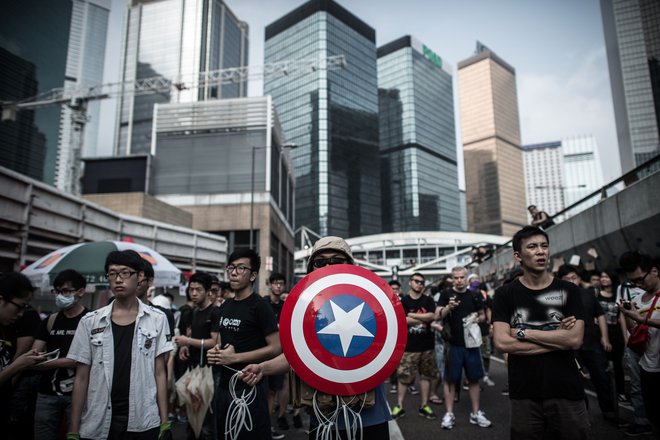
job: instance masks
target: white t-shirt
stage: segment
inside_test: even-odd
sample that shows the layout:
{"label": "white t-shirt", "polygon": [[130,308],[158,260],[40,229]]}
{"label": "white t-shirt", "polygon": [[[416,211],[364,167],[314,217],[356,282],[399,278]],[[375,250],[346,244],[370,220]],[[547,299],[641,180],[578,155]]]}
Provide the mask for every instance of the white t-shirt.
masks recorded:
{"label": "white t-shirt", "polygon": [[[645,352],[641,358],[639,364],[641,368],[648,372],[660,372],[660,329],[649,326],[649,343]],[[651,297],[649,301],[644,302],[642,299],[643,295],[639,295],[633,299],[633,301],[641,316],[645,318],[653,302],[654,297]],[[660,298],[656,303],[653,311],[649,319],[660,319]]]}

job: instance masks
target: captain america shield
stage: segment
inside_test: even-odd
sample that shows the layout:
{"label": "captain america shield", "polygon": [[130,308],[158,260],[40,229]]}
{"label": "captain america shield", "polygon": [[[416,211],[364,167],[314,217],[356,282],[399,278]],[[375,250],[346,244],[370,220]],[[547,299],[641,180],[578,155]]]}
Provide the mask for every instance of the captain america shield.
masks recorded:
{"label": "captain america shield", "polygon": [[346,395],[359,394],[373,389],[386,380],[397,367],[404,352],[407,336],[406,319],[399,298],[385,281],[369,270],[354,265],[341,264],[323,267],[309,274],[293,288],[284,304],[280,318],[280,338],[283,352],[294,371],[309,385],[327,394]]}

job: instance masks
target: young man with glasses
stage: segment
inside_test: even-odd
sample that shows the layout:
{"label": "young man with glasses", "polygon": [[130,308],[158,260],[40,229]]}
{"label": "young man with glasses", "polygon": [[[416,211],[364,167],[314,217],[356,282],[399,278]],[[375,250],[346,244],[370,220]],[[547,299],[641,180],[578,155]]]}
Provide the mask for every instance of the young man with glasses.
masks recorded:
{"label": "young man with glasses", "polygon": [[[655,426],[656,433],[660,433],[660,362],[660,301],[658,297],[660,293],[660,265],[655,262],[647,255],[636,252],[627,252],[622,255],[619,262],[629,281],[645,292],[636,296],[629,302],[620,302],[620,309],[625,317],[625,327],[631,330],[638,325],[647,325],[649,338],[646,350],[643,354],[639,354],[626,347],[626,357],[629,363],[631,384],[631,399],[634,408],[635,424],[625,432],[629,435],[638,435],[651,432],[648,421]],[[625,339],[629,338],[626,333]]]}
{"label": "young man with glasses", "polygon": [[57,439],[60,425],[63,420],[68,421],[71,404],[71,395],[73,387],[76,365],[74,361],[66,358],[80,320],[89,311],[80,303],[85,293],[86,281],[84,277],[75,270],[68,269],[59,273],[53,281],[54,288],[52,292],[55,297],[55,303],[59,311],[51,315],[41,322],[37,335],[31,349],[41,352],[59,350],[58,357],[53,360],[34,366],[35,370],[43,372],[37,397],[36,406],[34,432],[37,439]]}
{"label": "young man with glasses", "polygon": [[[28,309],[35,313],[29,306],[32,296],[33,287],[28,279],[22,274],[13,272],[0,274],[0,397],[0,424],[7,438],[26,438],[24,430],[21,434],[12,413],[18,405],[12,394],[16,391],[14,378],[21,373],[46,359],[30,348],[33,342],[32,335],[34,330],[29,328],[24,315]],[[25,342],[29,340],[29,346]],[[39,319],[37,314],[36,323]]]}
{"label": "young man with glasses", "polygon": [[407,318],[408,336],[405,350],[397,371],[398,382],[397,403],[392,409],[392,417],[396,419],[404,415],[403,404],[408,388],[414,381],[419,371],[420,374],[420,404],[419,415],[430,420],[437,419],[428,402],[431,381],[437,378],[438,373],[435,356],[433,331],[430,326],[434,319],[435,304],[432,298],[423,294],[425,277],[420,273],[415,273],[410,276],[409,283],[410,291],[400,300]]}
{"label": "young man with glasses", "polygon": [[72,399],[70,431],[66,437],[71,440],[83,438],[150,440],[171,438],[170,424],[168,420],[166,364],[168,353],[173,350],[166,317],[162,312],[137,300],[138,284],[144,281],[143,260],[137,252],[130,250],[110,252],[106,258],[105,269],[110,289],[115,294],[115,300],[109,305],[87,314],[81,319],[67,357],[77,363]]}
{"label": "young man with glasses", "polygon": [[[218,344],[208,352],[209,364],[218,365],[220,370],[220,381],[216,390],[215,409],[218,435],[224,435],[226,428],[226,416],[233,400],[229,389],[231,377],[248,364],[273,358],[281,353],[277,320],[269,304],[253,290],[253,284],[258,277],[261,261],[257,253],[251,249],[240,249],[233,252],[228,259],[227,272],[231,288],[235,293],[235,297],[224,302],[220,308],[220,317],[214,324],[214,330],[219,333]],[[260,383],[256,389],[257,396],[248,406],[253,426],[251,431],[241,430],[237,439],[254,439],[269,440],[273,437],[268,409],[267,389],[265,383]],[[242,391],[247,386],[239,380],[236,384],[236,394],[240,396]]]}

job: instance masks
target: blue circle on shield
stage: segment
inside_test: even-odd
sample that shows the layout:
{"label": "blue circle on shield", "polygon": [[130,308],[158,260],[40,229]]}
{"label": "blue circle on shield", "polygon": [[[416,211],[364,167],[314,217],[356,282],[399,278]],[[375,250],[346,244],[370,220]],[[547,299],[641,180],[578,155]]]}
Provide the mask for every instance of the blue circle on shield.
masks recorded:
{"label": "blue circle on shield", "polygon": [[315,329],[320,344],[329,352],[338,357],[354,357],[366,351],[370,347],[376,333],[377,325],[374,313],[365,302],[356,296],[348,295],[338,295],[331,298],[322,305],[318,311],[315,322]]}

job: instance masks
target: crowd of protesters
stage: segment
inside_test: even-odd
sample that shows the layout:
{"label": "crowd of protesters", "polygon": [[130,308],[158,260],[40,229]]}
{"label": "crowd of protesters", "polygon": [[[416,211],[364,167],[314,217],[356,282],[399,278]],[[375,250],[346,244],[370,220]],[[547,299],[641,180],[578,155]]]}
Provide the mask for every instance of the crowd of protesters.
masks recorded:
{"label": "crowd of protesters", "polygon": [[[268,296],[262,297],[253,289],[262,262],[253,250],[241,249],[228,256],[227,283],[201,271],[191,275],[186,292],[187,302],[176,310],[167,294],[152,298],[154,268],[134,251],[111,251],[104,266],[112,299],[108,305],[92,311],[83,306],[87,282],[74,268],[60,272],[52,283],[57,311],[42,320],[30,304],[34,288],[21,273],[2,273],[0,280],[0,413],[7,439],[172,439],[172,421],[187,422],[174,391],[176,381],[193,368],[211,366],[214,394],[199,432],[190,425],[185,432],[188,439],[281,439],[289,426],[287,407],[296,397],[289,394],[291,380],[299,383],[280,347],[278,322],[286,294],[287,276],[273,272],[268,279]],[[406,398],[418,404],[418,415],[430,421],[438,419],[432,405],[444,405],[444,414],[437,423],[448,431],[462,420],[483,429],[492,425],[479,399],[484,386],[495,386],[488,373],[493,349],[505,356],[509,374],[506,389],[511,405],[510,438],[589,438],[590,428],[584,386],[586,376],[593,384],[602,417],[631,436],[660,432],[660,265],[650,257],[633,251],[620,256],[618,271],[585,272],[565,264],[554,274],[547,271],[551,251],[548,236],[540,227],[526,226],[513,237],[514,258],[521,268],[495,291],[464,267],[454,267],[446,277],[431,283],[417,271],[405,279],[390,280],[390,287],[398,295],[405,315],[408,335],[403,357],[388,383],[374,388],[371,402],[354,415],[343,415],[330,430],[322,413],[309,408],[309,437],[389,439],[388,421],[403,417]],[[313,246],[307,272],[335,264],[354,264],[350,246],[340,237],[324,237]],[[238,392],[254,397],[244,400],[243,411],[249,413],[250,426],[226,415],[234,414]],[[627,401],[634,409],[634,419],[628,424],[617,415],[616,405]],[[454,409],[461,390],[468,391],[470,414],[456,414]],[[296,407],[290,420],[296,429],[302,427],[301,409]],[[386,384],[396,397],[396,405],[388,408]],[[607,362],[613,366],[615,390],[611,389]],[[354,432],[355,417],[359,417],[360,433]]]}

